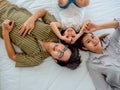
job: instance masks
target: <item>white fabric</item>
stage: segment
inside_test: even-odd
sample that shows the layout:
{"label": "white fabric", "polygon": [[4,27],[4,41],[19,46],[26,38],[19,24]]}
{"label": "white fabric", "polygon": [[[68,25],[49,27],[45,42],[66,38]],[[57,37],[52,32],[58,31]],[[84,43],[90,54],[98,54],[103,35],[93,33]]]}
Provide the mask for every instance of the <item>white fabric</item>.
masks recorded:
{"label": "white fabric", "polygon": [[[86,61],[88,57],[88,53],[81,52],[82,54],[82,59],[83,61],[81,65],[75,70],[69,70],[68,68],[62,67],[56,64],[51,57],[50,57],[43,61],[43,62],[41,65],[33,67],[22,67],[24,68],[19,67],[15,67],[15,63],[11,60],[8,57],[5,48],[4,43],[2,39],[0,39],[0,90],[95,90],[95,88],[89,75],[89,73],[86,67]],[[88,7],[84,8],[84,20],[87,19],[91,19],[93,22],[98,23],[102,23],[104,22],[113,20],[113,18],[118,17],[120,17],[120,0],[91,0],[90,3],[90,5]],[[57,4],[57,0],[8,0],[20,6],[22,6],[26,8],[32,12],[33,13],[40,8],[45,8],[55,15],[58,20],[60,20],[59,14],[60,10]],[[104,31],[99,31],[101,32],[97,33],[98,35],[102,33]],[[106,32],[110,32],[110,30],[109,30]],[[17,47],[15,48],[18,50],[19,50]]]}
{"label": "white fabric", "polygon": [[72,5],[71,3],[67,9],[62,9],[60,12],[60,17],[63,29],[66,29],[68,27],[72,27],[76,30],[79,30],[80,26],[81,22],[82,24],[84,14],[83,9],[84,8],[80,8],[75,5],[72,3]]}

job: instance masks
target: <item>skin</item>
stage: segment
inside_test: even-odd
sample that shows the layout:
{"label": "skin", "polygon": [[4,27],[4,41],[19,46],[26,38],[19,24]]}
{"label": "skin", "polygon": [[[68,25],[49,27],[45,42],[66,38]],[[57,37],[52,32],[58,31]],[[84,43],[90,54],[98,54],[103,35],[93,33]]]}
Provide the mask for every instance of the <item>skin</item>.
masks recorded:
{"label": "skin", "polygon": [[82,41],[84,45],[83,49],[86,50],[96,53],[101,54],[102,52],[102,47],[101,42],[99,38],[99,37],[92,35],[94,34],[89,33],[86,35],[85,36],[82,40]]}
{"label": "skin", "polygon": [[[16,59],[16,55],[17,53],[14,48],[11,41],[10,42],[10,38],[9,33],[11,32],[14,25],[14,21],[9,20],[5,20],[2,24],[3,33],[2,34],[4,39],[5,45],[8,55],[11,59],[15,61]],[[70,49],[67,48],[67,50],[63,51],[63,49],[65,46],[63,44],[51,42],[42,42],[44,47],[45,47],[46,51],[49,52],[54,59],[58,59],[59,54],[62,52],[64,52],[64,55],[60,58],[59,59],[64,61],[68,61],[70,57],[71,53]]]}
{"label": "skin", "polygon": [[[54,59],[55,60],[59,59],[63,61],[68,61],[70,57],[71,53],[71,51],[67,48],[68,49],[64,51],[63,48],[66,46],[60,43],[48,42],[43,42],[43,44],[45,47],[45,48],[51,55]],[[61,52],[64,52],[63,56],[60,58],[58,58],[58,57]]]}
{"label": "skin", "polygon": [[[16,53],[17,53],[14,48],[11,41],[10,40],[9,33],[11,32],[14,25],[14,21],[9,20],[5,20],[2,24],[2,28],[3,32],[2,33],[4,39],[5,45],[8,55],[11,59],[15,61],[16,59]],[[24,24],[23,22],[23,24],[19,29],[19,33],[18,31],[19,35],[20,35],[24,37],[27,35],[25,34],[30,34],[34,27],[35,22],[38,18],[42,18],[44,16],[48,13],[48,11],[44,9],[41,9],[39,10],[29,18],[28,19]],[[63,52],[61,49],[64,45],[58,43],[48,42],[42,42],[44,47],[45,47],[46,51],[48,51],[54,59],[57,59],[59,53],[62,52]],[[65,52],[64,50],[64,53],[63,57],[59,58],[62,60],[67,61],[69,58],[71,54],[71,52],[68,48]],[[57,45],[57,49],[53,50],[52,47],[53,46],[54,46]]]}
{"label": "skin", "polygon": [[110,28],[117,28],[119,26],[119,22],[117,20],[113,20],[115,21],[108,22],[101,24],[95,24],[91,22],[88,23],[82,26],[82,28],[83,26],[86,32],[87,30],[88,34],[83,37],[82,42],[84,45],[83,49],[86,50],[99,54],[102,54],[103,52],[103,51],[100,39],[96,36],[95,36],[90,32],[93,32],[99,30]]}
{"label": "skin", "polygon": [[[76,0],[76,4],[81,7],[85,7],[89,5],[89,0]],[[68,0],[58,0],[59,5],[64,6],[68,3]]]}
{"label": "skin", "polygon": [[85,24],[84,22],[80,27],[81,29],[79,33],[77,35],[75,31],[72,27],[68,27],[65,31],[63,35],[62,36],[59,30],[62,28],[62,24],[59,22],[51,22],[50,25],[53,31],[58,38],[65,41],[66,43],[70,44],[74,44],[75,42],[81,35],[84,31],[84,27],[81,26],[83,26],[87,23],[89,22],[87,20]]}
{"label": "skin", "polygon": [[74,29],[70,27],[66,29],[63,35],[64,36],[70,40],[70,43],[73,41],[77,34],[76,33]]}

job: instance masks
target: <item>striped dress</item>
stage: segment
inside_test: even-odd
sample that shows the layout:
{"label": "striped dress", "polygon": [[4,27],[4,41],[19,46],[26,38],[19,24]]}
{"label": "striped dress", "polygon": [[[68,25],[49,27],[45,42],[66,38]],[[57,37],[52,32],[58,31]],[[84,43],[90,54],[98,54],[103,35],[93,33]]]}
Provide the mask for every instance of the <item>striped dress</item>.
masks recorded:
{"label": "striped dress", "polygon": [[51,41],[58,42],[58,38],[56,36],[52,31],[49,24],[51,23],[49,22],[56,21],[55,17],[49,13],[46,14],[42,19],[42,21],[36,21],[35,27],[34,28],[30,35],[25,35],[27,36],[23,37],[18,34],[19,28],[32,14],[24,8],[21,8],[17,6],[12,4],[8,4],[7,6],[0,10],[0,37],[2,37],[2,29],[1,25],[2,23],[5,19],[14,20],[15,22],[14,28],[13,29],[10,33],[10,38],[13,43],[19,47],[22,51],[22,53],[17,53],[16,60],[16,66],[21,66],[19,67],[26,66],[32,66],[39,65],[42,61],[43,60],[49,56],[49,53],[45,51],[41,44],[37,42],[39,41],[37,40],[44,41]]}

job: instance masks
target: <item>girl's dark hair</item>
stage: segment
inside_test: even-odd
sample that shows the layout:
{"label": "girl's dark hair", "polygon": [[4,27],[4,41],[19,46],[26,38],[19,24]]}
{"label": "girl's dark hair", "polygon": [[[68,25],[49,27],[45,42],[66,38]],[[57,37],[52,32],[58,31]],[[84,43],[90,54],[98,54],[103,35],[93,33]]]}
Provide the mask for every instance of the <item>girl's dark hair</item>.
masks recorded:
{"label": "girl's dark hair", "polygon": [[65,66],[73,70],[74,69],[75,69],[80,65],[81,61],[80,59],[81,57],[79,54],[79,50],[77,48],[73,47],[68,47],[71,51],[72,52],[70,57],[68,61],[66,62],[61,60],[57,60],[57,63],[62,66]]}

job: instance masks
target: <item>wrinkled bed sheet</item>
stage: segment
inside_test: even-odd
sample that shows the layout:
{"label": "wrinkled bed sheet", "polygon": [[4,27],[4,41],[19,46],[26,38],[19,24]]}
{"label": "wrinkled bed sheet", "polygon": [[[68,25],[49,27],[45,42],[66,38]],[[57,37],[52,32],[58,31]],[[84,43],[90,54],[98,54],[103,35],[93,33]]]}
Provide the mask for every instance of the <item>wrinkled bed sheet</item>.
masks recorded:
{"label": "wrinkled bed sheet", "polygon": [[[14,62],[8,58],[5,48],[4,43],[2,39],[0,39],[0,90],[95,90],[95,88],[92,81],[88,71],[86,67],[86,62],[89,55],[89,53],[87,52],[80,51],[80,52],[82,55],[82,59],[83,61],[81,65],[75,70],[71,70],[67,68],[63,67],[60,66],[55,63],[51,57],[50,57],[43,61],[43,62],[41,65],[33,67],[15,67],[15,62]],[[120,17],[120,0],[91,0],[90,3],[91,4],[87,7],[82,9],[84,12],[84,20],[89,19],[96,23],[102,23],[104,22],[113,20],[115,18]],[[31,12],[33,13],[40,8],[45,8],[51,12],[53,14],[54,14],[57,19],[60,20],[59,15],[59,11],[62,10],[58,7],[57,2],[57,0],[8,0],[11,2],[18,5],[26,8]],[[102,30],[95,34],[99,35],[105,32],[104,30]],[[107,30],[105,31],[107,32],[111,33],[115,30],[114,29],[110,30],[111,29]],[[19,51],[19,48],[15,46],[16,50]]]}

